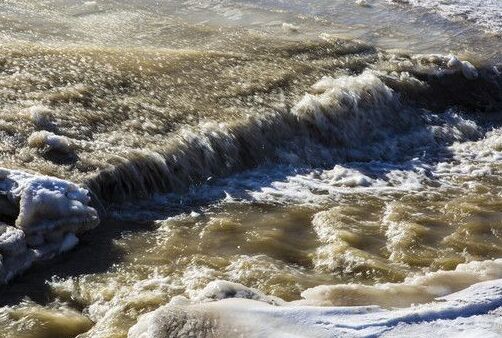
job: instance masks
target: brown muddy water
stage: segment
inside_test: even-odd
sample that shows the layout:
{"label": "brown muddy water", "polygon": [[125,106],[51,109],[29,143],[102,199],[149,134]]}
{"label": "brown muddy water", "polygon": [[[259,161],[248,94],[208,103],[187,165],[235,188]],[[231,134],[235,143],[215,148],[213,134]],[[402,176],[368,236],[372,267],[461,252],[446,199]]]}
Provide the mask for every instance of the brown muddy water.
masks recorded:
{"label": "brown muddy water", "polygon": [[[386,1],[370,1],[368,7],[351,1],[286,2],[278,1],[39,1],[5,0],[0,5],[0,167],[61,178],[84,186],[92,196],[91,205],[101,213],[99,227],[78,235],[80,242],[72,251],[38,263],[0,288],[0,337],[125,337],[140,316],[182,296],[195,301],[208,301],[207,286],[214,281],[228,281],[256,289],[279,302],[325,306],[379,305],[388,308],[428,302],[481,281],[502,278],[502,129],[500,122],[502,95],[501,36],[460,20],[452,21],[424,9]],[[0,212],[1,222],[11,223],[12,214]]]}

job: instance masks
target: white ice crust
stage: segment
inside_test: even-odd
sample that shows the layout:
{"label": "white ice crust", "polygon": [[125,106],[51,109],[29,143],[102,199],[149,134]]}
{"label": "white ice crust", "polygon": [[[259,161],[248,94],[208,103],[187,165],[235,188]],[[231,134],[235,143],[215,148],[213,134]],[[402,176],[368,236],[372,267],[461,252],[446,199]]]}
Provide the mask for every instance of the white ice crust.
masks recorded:
{"label": "white ice crust", "polygon": [[[249,337],[393,337],[399,336],[426,337],[432,335],[446,337],[499,337],[502,333],[502,279],[475,284],[461,291],[436,299],[431,303],[402,308],[386,309],[376,306],[334,307],[304,306],[285,304],[277,306],[250,296],[254,291],[248,291],[245,298],[230,298],[209,302],[174,302],[142,316],[129,332],[128,338],[148,338],[172,336],[182,336],[191,332],[211,333],[216,336],[242,335]],[[222,289],[228,289],[229,285],[222,282]],[[214,283],[208,287],[212,290],[216,287]],[[242,295],[242,285],[239,289]]]}
{"label": "white ice crust", "polygon": [[39,176],[19,171],[0,168],[0,283],[5,283],[30,266],[34,261],[50,258],[57,254],[70,249],[78,243],[76,234],[84,232],[93,228],[99,223],[99,218],[95,209],[89,206],[90,198],[87,190],[67,181],[47,176]]}

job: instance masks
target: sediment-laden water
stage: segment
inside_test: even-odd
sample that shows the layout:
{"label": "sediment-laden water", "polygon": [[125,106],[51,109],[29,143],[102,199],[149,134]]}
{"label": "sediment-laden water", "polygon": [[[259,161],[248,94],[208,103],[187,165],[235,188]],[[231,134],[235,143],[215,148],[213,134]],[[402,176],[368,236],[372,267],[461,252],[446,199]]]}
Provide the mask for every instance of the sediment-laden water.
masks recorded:
{"label": "sediment-laden water", "polygon": [[0,335],[7,337],[77,337],[259,336],[282,335],[315,336],[422,335],[427,324],[449,333],[501,334],[502,224],[502,124],[502,77],[500,23],[502,4],[496,0],[480,3],[457,1],[447,4],[434,1],[128,1],[5,1],[0,3],[0,242],[0,291]]}

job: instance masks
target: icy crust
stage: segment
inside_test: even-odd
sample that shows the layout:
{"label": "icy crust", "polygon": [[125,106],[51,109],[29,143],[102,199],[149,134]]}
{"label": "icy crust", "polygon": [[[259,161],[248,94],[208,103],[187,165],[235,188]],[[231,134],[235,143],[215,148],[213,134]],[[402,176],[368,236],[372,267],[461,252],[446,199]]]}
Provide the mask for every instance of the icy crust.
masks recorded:
{"label": "icy crust", "polygon": [[[500,316],[502,305],[502,279],[475,284],[463,290],[435,300],[427,304],[419,305],[396,309],[386,309],[376,306],[332,307],[302,306],[287,304],[276,306],[252,297],[224,299],[208,303],[200,303],[187,300],[183,303],[178,300],[140,317],[137,323],[129,331],[128,338],[142,338],[196,336],[231,336],[237,334],[249,337],[281,337],[285,336],[304,337],[348,337],[401,336],[408,334],[412,336],[425,336],[433,332],[448,336],[472,336],[497,337],[502,333],[502,320]],[[247,295],[254,293],[250,288]],[[223,282],[223,289],[229,286]],[[242,294],[242,285],[238,288]],[[213,285],[208,288],[215,289]]]}
{"label": "icy crust", "polygon": [[0,168],[0,283],[5,283],[30,266],[34,261],[50,258],[57,254],[70,249],[78,243],[76,234],[84,232],[98,225],[99,219],[97,211],[89,206],[90,198],[87,190],[67,181],[51,177],[34,175],[18,171]]}

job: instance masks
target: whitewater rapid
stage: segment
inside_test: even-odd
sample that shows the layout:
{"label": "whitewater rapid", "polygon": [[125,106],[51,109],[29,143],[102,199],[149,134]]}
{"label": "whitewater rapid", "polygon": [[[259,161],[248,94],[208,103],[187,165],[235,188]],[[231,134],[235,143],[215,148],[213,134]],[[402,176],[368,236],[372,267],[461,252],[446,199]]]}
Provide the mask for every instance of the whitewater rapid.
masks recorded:
{"label": "whitewater rapid", "polygon": [[459,21],[466,20],[476,26],[492,34],[500,34],[502,31],[502,3],[498,0],[490,0],[486,1],[476,0],[472,1],[466,0],[443,1],[433,0],[407,0],[403,1],[399,0],[389,0],[390,3],[403,3],[432,10],[449,19],[455,21]]}
{"label": "whitewater rapid", "polygon": [[500,2],[376,1],[162,1],[48,1],[8,0],[0,4],[0,312],[0,334],[9,337],[89,337],[250,336],[387,337],[409,335],[500,336],[502,299],[502,178],[502,70],[500,55]]}

